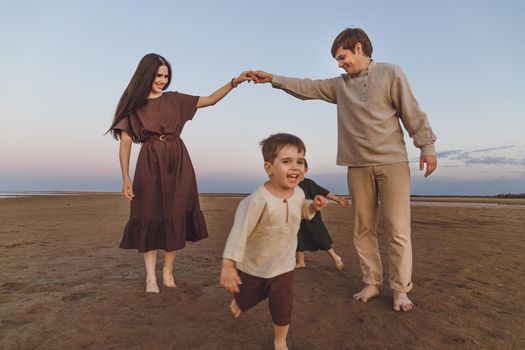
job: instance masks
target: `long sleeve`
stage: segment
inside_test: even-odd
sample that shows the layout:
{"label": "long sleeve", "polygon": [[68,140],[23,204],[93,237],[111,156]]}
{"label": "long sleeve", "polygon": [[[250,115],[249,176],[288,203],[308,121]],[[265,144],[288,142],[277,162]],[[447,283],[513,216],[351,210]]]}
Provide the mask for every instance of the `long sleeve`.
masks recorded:
{"label": "long sleeve", "polygon": [[236,211],[234,222],[228,237],[223,254],[223,258],[231,259],[237,262],[242,262],[245,253],[247,240],[250,235],[253,231],[258,223],[265,207],[265,200],[259,196],[253,194],[241,201]]}
{"label": "long sleeve", "polygon": [[414,145],[421,150],[421,155],[435,155],[435,149],[434,145],[436,137],[431,128],[426,115],[421,109],[417,101],[412,92],[405,75],[400,68],[396,66],[394,70],[394,76],[391,89],[391,98],[394,105],[405,128],[408,132],[410,137],[413,138]]}
{"label": "long sleeve", "polygon": [[282,90],[295,97],[304,100],[313,99],[317,99],[332,103],[337,103],[337,98],[336,94],[335,81],[340,78],[335,78],[318,80],[293,78],[274,75],[272,81],[272,86]]}
{"label": "long sleeve", "polygon": [[330,192],[330,191],[317,184],[315,181],[311,180],[312,192],[313,196],[320,195],[326,197]]}
{"label": "long sleeve", "polygon": [[302,213],[301,218],[303,219],[310,220],[314,217],[316,212],[311,212],[309,206],[314,201],[305,199],[303,202],[302,207]]}

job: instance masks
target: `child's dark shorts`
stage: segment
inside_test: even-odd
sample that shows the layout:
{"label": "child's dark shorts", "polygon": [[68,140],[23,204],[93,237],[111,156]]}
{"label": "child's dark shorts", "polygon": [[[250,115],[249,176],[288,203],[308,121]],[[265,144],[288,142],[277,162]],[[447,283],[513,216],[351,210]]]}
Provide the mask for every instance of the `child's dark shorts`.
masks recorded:
{"label": "child's dark shorts", "polygon": [[234,299],[241,310],[245,311],[254,306],[266,298],[268,298],[269,309],[273,323],[279,326],[285,326],[291,323],[291,318],[293,299],[293,270],[289,272],[268,279],[250,275],[238,270],[239,276],[242,282],[239,286],[240,292],[234,294]]}

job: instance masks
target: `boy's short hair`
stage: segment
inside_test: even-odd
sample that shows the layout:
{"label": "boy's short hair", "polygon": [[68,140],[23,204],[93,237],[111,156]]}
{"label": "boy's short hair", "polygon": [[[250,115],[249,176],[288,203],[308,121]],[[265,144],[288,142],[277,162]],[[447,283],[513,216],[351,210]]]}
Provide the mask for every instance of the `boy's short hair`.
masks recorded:
{"label": "boy's short hair", "polygon": [[372,58],[373,47],[371,42],[365,31],[359,28],[347,28],[340,33],[334,40],[331,50],[331,55],[335,58],[336,51],[340,48],[348,50],[355,54],[355,47],[357,43],[361,43],[363,50],[363,54],[368,57]]}
{"label": "boy's short hair", "polygon": [[285,133],[279,133],[268,136],[269,137],[261,141],[260,143],[264,160],[265,161],[272,163],[281,149],[287,146],[292,146],[296,147],[299,152],[306,153],[306,148],[302,140],[299,138],[297,136]]}

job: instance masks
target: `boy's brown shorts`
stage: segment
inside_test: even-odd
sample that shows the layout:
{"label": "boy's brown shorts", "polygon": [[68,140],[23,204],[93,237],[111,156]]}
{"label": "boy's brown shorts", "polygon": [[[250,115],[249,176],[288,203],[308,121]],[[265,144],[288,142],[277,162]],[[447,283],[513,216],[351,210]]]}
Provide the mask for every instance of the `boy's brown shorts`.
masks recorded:
{"label": "boy's brown shorts", "polygon": [[291,323],[291,318],[293,299],[293,270],[289,272],[267,279],[250,275],[238,270],[239,276],[242,282],[239,286],[240,292],[234,294],[234,299],[241,310],[245,311],[254,306],[266,298],[268,298],[269,309],[273,323],[279,326],[285,326]]}

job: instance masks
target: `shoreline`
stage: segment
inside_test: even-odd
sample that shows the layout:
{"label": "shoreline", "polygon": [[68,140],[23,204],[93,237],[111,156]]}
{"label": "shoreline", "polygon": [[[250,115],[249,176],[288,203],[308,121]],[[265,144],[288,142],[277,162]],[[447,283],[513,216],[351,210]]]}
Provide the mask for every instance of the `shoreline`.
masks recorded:
{"label": "shoreline", "polygon": [[[466,204],[484,204],[493,205],[516,206],[525,206],[525,198],[504,198],[496,196],[476,196],[454,195],[411,195],[411,203],[419,205],[435,205],[435,203]],[[90,195],[120,195],[120,192],[102,192],[76,191],[0,191],[0,200],[5,199],[26,198],[30,197],[53,196]],[[249,193],[199,193],[199,196],[205,198],[243,198],[249,195]],[[348,196],[348,194],[340,194],[337,196]]]}

